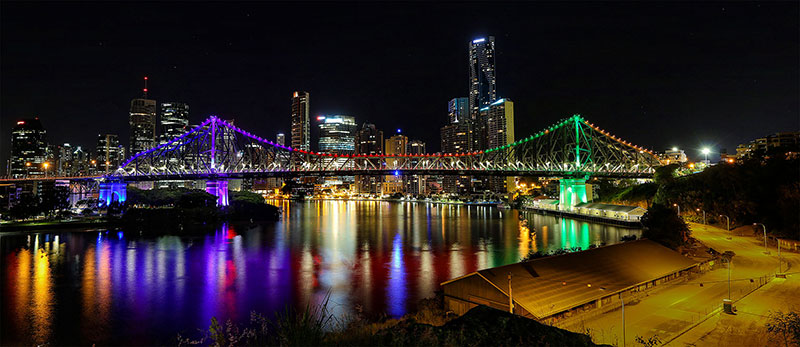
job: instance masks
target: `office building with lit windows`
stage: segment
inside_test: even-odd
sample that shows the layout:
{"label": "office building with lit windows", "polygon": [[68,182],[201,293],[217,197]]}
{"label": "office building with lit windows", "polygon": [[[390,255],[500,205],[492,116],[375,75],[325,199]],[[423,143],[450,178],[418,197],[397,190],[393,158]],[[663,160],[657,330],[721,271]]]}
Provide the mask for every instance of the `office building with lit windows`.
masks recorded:
{"label": "office building with lit windows", "polygon": [[189,123],[189,106],[185,103],[173,102],[161,103],[161,119],[160,117],[161,126],[160,143],[165,143],[185,133]]}
{"label": "office building with lit windows", "polygon": [[48,170],[56,170],[47,161],[48,147],[46,141],[46,131],[37,117],[30,119],[24,119],[17,121],[15,126],[12,130],[11,137],[11,153],[9,171],[10,178],[20,178],[45,176]]}
{"label": "office building with lit windows", "polygon": [[[364,123],[361,128],[356,132],[355,147],[355,154],[378,155],[383,154],[384,139],[383,135],[383,131],[377,129],[375,125],[370,123]],[[355,180],[357,192],[367,194],[377,194],[381,193],[381,187],[383,180],[382,176],[367,175],[365,176],[355,176]],[[356,159],[363,162],[369,159],[363,159]]]}
{"label": "office building with lit windows", "polygon": [[[386,155],[402,155],[407,154],[408,144],[408,138],[399,133],[385,140],[384,151]],[[383,186],[382,188],[383,194],[388,194],[403,193],[405,190],[402,174],[400,170],[396,170],[394,174],[385,176]],[[386,161],[387,169],[394,170],[397,166],[402,164],[403,159],[387,158]]]}
{"label": "office building with lit windows", "polygon": [[291,115],[291,147],[304,150],[310,150],[310,128],[309,119],[310,93],[303,91],[295,91],[292,98]]}
{"label": "office building with lit windows", "polygon": [[487,106],[496,100],[495,56],[495,45],[494,36],[486,38],[479,38],[470,42],[469,47],[469,104],[470,114],[473,119],[477,117],[480,109]]}
{"label": "office building with lit windows", "polygon": [[134,155],[152,148],[156,146],[156,101],[150,99],[138,98],[131,101],[129,122],[130,128],[130,154]]}
{"label": "office building with lit windows", "polygon": [[120,166],[124,155],[124,148],[120,146],[118,136],[115,134],[98,134],[97,139],[97,145],[95,153],[95,159],[98,172],[105,174],[112,173]]}

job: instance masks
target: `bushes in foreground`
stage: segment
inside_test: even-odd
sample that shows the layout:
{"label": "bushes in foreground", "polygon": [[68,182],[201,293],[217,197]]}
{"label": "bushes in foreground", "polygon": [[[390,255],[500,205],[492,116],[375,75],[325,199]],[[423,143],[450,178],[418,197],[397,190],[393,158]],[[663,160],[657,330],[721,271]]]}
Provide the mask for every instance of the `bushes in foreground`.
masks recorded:
{"label": "bushes in foreground", "polygon": [[287,346],[336,346],[340,345],[377,346],[580,346],[594,346],[589,336],[545,325],[533,320],[483,306],[475,307],[464,315],[446,322],[439,326],[416,321],[417,314],[408,315],[402,319],[364,324],[350,324],[338,329],[332,314],[328,311],[326,302],[318,306],[308,306],[302,311],[289,309],[279,314],[271,321],[258,314],[253,313],[248,326],[240,327],[228,321],[223,328],[213,317],[211,326],[205,336],[197,340],[186,339],[179,336],[179,344],[210,344],[216,346],[243,346],[264,345]]}

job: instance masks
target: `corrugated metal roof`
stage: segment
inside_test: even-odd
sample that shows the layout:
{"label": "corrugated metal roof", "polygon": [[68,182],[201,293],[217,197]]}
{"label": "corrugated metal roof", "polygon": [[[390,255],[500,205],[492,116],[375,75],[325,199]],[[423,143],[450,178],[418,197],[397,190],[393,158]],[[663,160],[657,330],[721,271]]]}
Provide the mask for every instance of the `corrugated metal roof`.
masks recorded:
{"label": "corrugated metal roof", "polygon": [[590,203],[580,203],[575,205],[576,208],[581,207],[585,208],[611,211],[620,212],[630,212],[639,209],[646,211],[646,210],[638,206],[633,206],[621,205],[598,203],[594,203],[588,202]]}
{"label": "corrugated metal roof", "polygon": [[481,270],[444,283],[443,285],[471,276],[478,275],[491,283],[507,296],[508,288],[508,273],[512,274],[513,300],[536,317],[543,318],[576,307],[630,287],[662,277],[694,266],[695,262],[667,248],[649,240],[639,240],[562,255],[537,259],[531,261]]}

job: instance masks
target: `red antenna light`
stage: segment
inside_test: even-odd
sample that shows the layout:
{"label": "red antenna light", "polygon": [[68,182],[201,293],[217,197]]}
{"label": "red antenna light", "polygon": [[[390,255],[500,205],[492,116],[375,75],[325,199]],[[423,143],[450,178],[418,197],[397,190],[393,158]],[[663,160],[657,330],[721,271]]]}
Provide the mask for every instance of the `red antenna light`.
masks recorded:
{"label": "red antenna light", "polygon": [[144,76],[144,86],[143,91],[145,100],[147,98],[147,94],[148,90],[147,85],[148,77],[146,76]]}

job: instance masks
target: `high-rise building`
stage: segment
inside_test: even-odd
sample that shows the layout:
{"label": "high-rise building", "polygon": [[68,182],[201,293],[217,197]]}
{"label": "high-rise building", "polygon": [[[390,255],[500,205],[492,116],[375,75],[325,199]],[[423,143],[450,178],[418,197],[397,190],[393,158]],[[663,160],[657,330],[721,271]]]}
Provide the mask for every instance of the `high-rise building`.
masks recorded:
{"label": "high-rise building", "polygon": [[130,115],[130,154],[134,155],[154,147],[156,143],[156,101],[150,99],[140,98],[131,100]]}
{"label": "high-rise building", "polygon": [[292,98],[291,117],[291,147],[304,150],[310,150],[310,129],[309,118],[310,96],[308,92],[302,91],[295,91]]}
{"label": "high-rise building", "polygon": [[61,146],[59,146],[58,160],[57,165],[57,170],[58,176],[72,176],[72,160],[73,148],[69,143],[65,143]]}
{"label": "high-rise building", "polygon": [[469,98],[466,97],[452,98],[448,103],[448,113],[450,124],[468,122],[470,118]]}
{"label": "high-rise building", "polygon": [[320,121],[319,128],[320,132],[319,145],[319,152],[323,153],[340,154],[351,154],[355,153],[355,137],[357,125],[353,116],[339,115],[331,115],[327,116],[321,116],[316,119]]}
{"label": "high-rise building", "polygon": [[281,133],[278,133],[276,137],[276,143],[281,146],[285,146],[285,134]]}
{"label": "high-rise building", "polygon": [[[408,138],[399,133],[385,140],[384,151],[386,155],[398,155],[407,154],[408,144]],[[385,177],[382,189],[384,194],[403,193],[405,190],[401,173],[398,169],[393,175],[387,175]],[[402,159],[392,158],[387,158],[386,161],[387,169],[393,170],[402,163]]]}
{"label": "high-rise building", "polygon": [[185,133],[189,123],[189,106],[185,103],[173,102],[161,103],[161,126],[160,143],[163,144]]}
{"label": "high-rise building", "polygon": [[[481,110],[481,115],[485,119],[486,129],[486,148],[494,148],[504,146],[515,142],[514,125],[514,105],[512,101],[508,99],[501,99],[494,102]],[[487,181],[490,183],[488,188],[494,192],[510,192],[515,187],[514,182],[514,177],[493,177]]]}
{"label": "high-rise building", "polygon": [[[374,124],[364,123],[361,128],[356,134],[356,145],[355,154],[378,155],[383,154],[384,137],[382,131],[378,130]],[[370,175],[366,176],[355,176],[356,188],[359,193],[376,194],[380,193],[383,177]],[[357,159],[364,163],[371,159]]]}
{"label": "high-rise building", "polygon": [[56,168],[51,166],[46,160],[47,158],[48,147],[46,141],[46,132],[38,118],[18,120],[12,131],[11,138],[12,140],[9,173],[10,178],[19,178],[43,176],[47,174],[52,174]]}
{"label": "high-rise building", "polygon": [[469,79],[469,102],[470,114],[473,119],[478,116],[480,108],[487,106],[496,100],[496,82],[495,59],[495,43],[493,35],[487,38],[479,38],[470,42],[469,47],[469,64],[470,72]]}
{"label": "high-rise building", "polygon": [[121,152],[122,150],[122,146],[120,146],[118,136],[115,134],[98,134],[95,159],[99,172],[107,174],[112,173],[120,166],[122,159]]}
{"label": "high-rise building", "polygon": [[[416,195],[427,194],[426,186],[428,177],[423,175],[411,175],[406,177],[406,191],[410,194]],[[413,155],[426,154],[425,146],[426,147],[424,142],[420,140],[410,140],[407,145],[407,153]],[[428,160],[422,157],[411,157],[411,165],[416,166],[420,160]]]}
{"label": "high-rise building", "polygon": [[[441,128],[441,152],[446,153],[463,153],[468,152],[472,149],[471,133],[472,121],[470,115],[469,102],[469,98],[452,98],[448,103],[448,112],[449,124]],[[446,193],[455,194],[465,193],[469,191],[470,178],[467,176],[460,177],[454,176],[444,176],[442,179],[442,188]]]}

